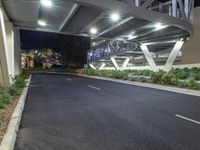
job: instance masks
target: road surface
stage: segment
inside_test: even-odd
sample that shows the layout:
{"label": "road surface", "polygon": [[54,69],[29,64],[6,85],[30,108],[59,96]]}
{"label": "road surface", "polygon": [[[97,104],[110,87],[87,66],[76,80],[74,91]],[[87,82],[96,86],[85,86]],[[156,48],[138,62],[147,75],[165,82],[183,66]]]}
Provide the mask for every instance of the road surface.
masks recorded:
{"label": "road surface", "polygon": [[33,74],[31,83],[16,143],[15,150],[200,150],[200,97],[186,95],[154,89],[119,83],[69,75],[65,75]]}

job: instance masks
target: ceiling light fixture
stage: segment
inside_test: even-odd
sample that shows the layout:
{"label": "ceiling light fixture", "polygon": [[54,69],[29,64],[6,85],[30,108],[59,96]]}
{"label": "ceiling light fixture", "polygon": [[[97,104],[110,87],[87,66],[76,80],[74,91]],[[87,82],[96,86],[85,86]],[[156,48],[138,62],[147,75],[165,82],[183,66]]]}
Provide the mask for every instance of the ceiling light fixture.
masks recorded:
{"label": "ceiling light fixture", "polygon": [[50,0],[41,0],[41,2],[40,0],[41,4],[48,7],[52,6],[52,1]]}
{"label": "ceiling light fixture", "polygon": [[98,32],[96,28],[91,28],[90,31],[91,34],[96,34]]}
{"label": "ceiling light fixture", "polygon": [[159,23],[155,24],[155,26],[156,30],[160,30],[166,28],[167,26],[166,25],[162,25],[162,23]]}
{"label": "ceiling light fixture", "polygon": [[130,40],[137,38],[135,37],[138,37],[131,34],[127,36],[129,41]]}
{"label": "ceiling light fixture", "polygon": [[41,26],[46,26],[46,22],[42,20],[38,20],[38,24]]}
{"label": "ceiling light fixture", "polygon": [[119,14],[117,13],[112,13],[110,16],[111,20],[114,21],[114,22],[119,20],[120,18]]}

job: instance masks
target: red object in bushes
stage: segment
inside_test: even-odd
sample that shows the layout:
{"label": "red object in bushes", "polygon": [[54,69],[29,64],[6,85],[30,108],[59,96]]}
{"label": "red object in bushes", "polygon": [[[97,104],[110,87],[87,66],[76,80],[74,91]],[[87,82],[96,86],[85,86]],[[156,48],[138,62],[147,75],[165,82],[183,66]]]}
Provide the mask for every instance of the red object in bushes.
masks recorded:
{"label": "red object in bushes", "polygon": [[82,70],[80,70],[79,75],[83,75],[84,74]]}

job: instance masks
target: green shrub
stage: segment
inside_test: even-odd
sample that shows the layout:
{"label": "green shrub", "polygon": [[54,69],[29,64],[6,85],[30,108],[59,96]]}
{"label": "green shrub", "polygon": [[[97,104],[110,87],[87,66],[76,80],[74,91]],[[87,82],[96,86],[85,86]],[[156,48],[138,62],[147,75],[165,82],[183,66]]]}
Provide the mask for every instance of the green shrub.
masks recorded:
{"label": "green shrub", "polygon": [[187,87],[187,82],[181,81],[180,80],[177,84],[178,87],[183,88]]}
{"label": "green shrub", "polygon": [[24,80],[16,80],[15,85],[17,88],[24,88],[26,83]]}
{"label": "green shrub", "polygon": [[179,79],[187,79],[190,75],[190,73],[186,71],[182,70],[181,70],[177,72],[175,72],[175,73]]}
{"label": "green shrub", "polygon": [[161,83],[168,85],[176,85],[178,83],[178,79],[175,74],[171,73],[165,73],[161,78]]}
{"label": "green shrub", "polygon": [[194,72],[190,74],[190,77],[194,78],[196,80],[200,80],[200,73],[196,72],[198,73],[194,73]]}
{"label": "green shrub", "polygon": [[8,90],[9,90],[10,95],[15,96],[13,95],[18,95],[19,93],[18,92],[18,88],[15,84],[13,85],[11,87],[10,86]]}
{"label": "green shrub", "polygon": [[151,78],[154,83],[161,83],[161,79],[164,73],[165,72],[160,71],[158,72],[152,72],[151,74]]}
{"label": "green shrub", "polygon": [[199,87],[197,82],[194,78],[190,77],[186,82],[187,83],[187,87],[193,89],[198,89]]}
{"label": "green shrub", "polygon": [[8,104],[9,104],[11,100],[12,97],[11,96],[8,89],[3,89],[5,90],[1,93],[0,98],[0,108],[6,107],[4,106]]}

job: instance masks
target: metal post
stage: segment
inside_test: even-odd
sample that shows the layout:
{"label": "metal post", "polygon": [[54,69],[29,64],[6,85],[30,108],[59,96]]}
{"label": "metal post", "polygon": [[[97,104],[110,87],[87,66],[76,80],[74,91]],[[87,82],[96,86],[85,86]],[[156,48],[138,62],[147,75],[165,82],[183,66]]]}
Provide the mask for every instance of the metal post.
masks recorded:
{"label": "metal post", "polygon": [[173,17],[177,17],[177,0],[172,0],[172,15]]}
{"label": "metal post", "polygon": [[184,7],[186,18],[189,19],[189,16],[188,18],[189,14],[189,0],[184,0]]}

